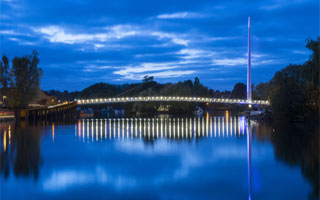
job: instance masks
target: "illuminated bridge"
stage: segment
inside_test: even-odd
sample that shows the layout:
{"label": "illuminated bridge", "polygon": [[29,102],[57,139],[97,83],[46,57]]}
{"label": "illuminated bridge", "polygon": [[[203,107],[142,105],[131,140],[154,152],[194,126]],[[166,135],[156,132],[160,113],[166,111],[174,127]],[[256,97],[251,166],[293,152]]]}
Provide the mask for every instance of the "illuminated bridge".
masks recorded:
{"label": "illuminated bridge", "polygon": [[126,97],[108,98],[86,99],[81,99],[77,100],[77,104],[80,105],[104,104],[119,103],[141,102],[185,102],[204,103],[212,103],[233,104],[240,104],[261,105],[269,105],[269,102],[264,100],[250,100],[238,99],[216,98],[195,97],[191,97],[159,96],[152,96],[148,97]]}

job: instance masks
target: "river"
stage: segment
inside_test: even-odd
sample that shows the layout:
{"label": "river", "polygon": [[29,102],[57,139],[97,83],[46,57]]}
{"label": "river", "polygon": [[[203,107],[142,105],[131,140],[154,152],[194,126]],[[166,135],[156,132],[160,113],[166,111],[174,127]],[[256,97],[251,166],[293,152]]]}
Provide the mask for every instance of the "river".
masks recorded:
{"label": "river", "polygon": [[117,118],[113,119],[82,119],[71,122],[41,122],[26,124],[22,122],[19,127],[13,123],[4,123],[0,124],[1,168],[1,200],[24,199],[258,199],[295,199],[299,200],[316,198],[319,191],[319,129],[308,128],[302,125],[274,124],[251,121],[242,116],[233,116],[227,112],[221,116],[189,117]]}

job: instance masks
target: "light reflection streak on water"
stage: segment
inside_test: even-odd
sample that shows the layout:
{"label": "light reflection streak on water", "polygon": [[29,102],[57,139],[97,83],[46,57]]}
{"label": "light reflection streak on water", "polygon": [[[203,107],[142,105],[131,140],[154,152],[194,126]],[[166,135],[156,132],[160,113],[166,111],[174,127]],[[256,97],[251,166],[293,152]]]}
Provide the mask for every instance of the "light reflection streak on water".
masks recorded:
{"label": "light reflection streak on water", "polygon": [[98,132],[94,135],[96,135],[96,141],[98,141],[98,138],[99,132],[97,120],[95,120],[92,122],[96,124],[95,125],[96,129],[94,129]]}
{"label": "light reflection streak on water", "polygon": [[179,121],[179,117],[177,120],[177,136],[179,139],[180,133]]}
{"label": "light reflection streak on water", "polygon": [[172,126],[173,130],[173,138],[175,138],[175,130],[176,126],[175,123],[175,119],[173,119],[173,128]]}
{"label": "light reflection streak on water", "polygon": [[212,127],[213,125],[212,120],[212,116],[210,119],[210,123],[209,121],[210,125],[210,137],[212,137],[213,128]]}
{"label": "light reflection streak on water", "polygon": [[4,152],[8,151],[7,150],[7,132],[5,129],[3,137],[3,142]]}
{"label": "light reflection streak on water", "polygon": [[164,134],[163,133],[163,118],[160,118],[160,131],[161,137],[162,139]]}
{"label": "light reflection streak on water", "polygon": [[233,129],[233,119],[234,118],[230,117],[230,129],[231,135],[232,137]]}
{"label": "light reflection streak on water", "polygon": [[237,124],[238,128],[238,133],[240,137],[240,128],[241,126],[240,117],[238,117],[238,126]]}
{"label": "light reflection streak on water", "polygon": [[202,136],[204,136],[205,129],[204,128],[204,124],[205,126],[204,122],[204,118],[201,118],[202,132]]}
{"label": "light reflection streak on water", "polygon": [[55,129],[54,122],[52,122],[52,140],[54,143],[55,135]]}
{"label": "light reflection streak on water", "polygon": [[107,120],[105,118],[104,123],[104,128],[105,134],[104,135],[106,140],[107,136]]}
{"label": "light reflection streak on water", "polygon": [[229,113],[227,109],[225,117],[226,121],[226,134],[228,138],[229,135]]}
{"label": "light reflection streak on water", "polygon": [[11,142],[11,125],[9,125],[8,128],[8,140],[10,141],[8,141],[10,146]]}
{"label": "light reflection streak on water", "polygon": [[192,121],[192,120],[190,117],[189,122],[189,138],[192,138],[193,131],[192,124],[193,126]]}
{"label": "light reflection streak on water", "polygon": [[245,129],[245,122],[246,124],[245,120],[246,121],[245,117],[241,116],[243,117],[240,117],[240,128],[242,135],[244,135]]}
{"label": "light reflection streak on water", "polygon": [[103,130],[102,119],[100,119],[100,137],[102,140],[103,136]]}
{"label": "light reflection streak on water", "polygon": [[85,131],[84,120],[85,119],[81,120],[81,123],[82,127],[81,127],[83,132],[82,135],[83,143],[85,139]]}
{"label": "light reflection streak on water", "polygon": [[120,139],[120,135],[121,133],[120,129],[121,123],[120,125],[120,120],[118,117],[117,122],[117,128],[118,132],[117,130],[118,136],[119,140]]}
{"label": "light reflection streak on water", "polygon": [[134,121],[135,125],[134,123],[135,127],[135,137],[137,137],[137,131],[138,133],[137,129],[138,131],[137,122],[137,118],[134,118]]}
{"label": "light reflection streak on water", "polygon": [[221,128],[220,127],[220,116],[218,119],[218,136],[220,137]]}
{"label": "light reflection streak on water", "polygon": [[168,118],[161,119],[155,118],[133,118],[109,119],[79,120],[77,126],[75,126],[79,140],[79,142],[82,134],[82,141],[87,143],[90,139],[93,143],[93,140],[98,141],[106,139],[122,138],[123,139],[134,139],[138,137],[150,139],[164,138],[175,139],[189,139],[205,137],[211,137],[215,138],[224,137],[236,137],[244,135],[246,133],[247,129],[245,121],[245,117],[238,117],[238,124],[236,116],[227,118],[224,116],[218,117],[214,117],[204,118]]}
{"label": "light reflection streak on water", "polygon": [[238,123],[238,117],[234,117],[234,125],[233,123],[234,127],[233,128],[235,135],[238,135],[239,137]]}
{"label": "light reflection streak on water", "polygon": [[141,119],[139,119],[139,133],[140,139],[142,137],[141,134]]}
{"label": "light reflection streak on water", "polygon": [[131,137],[132,139],[134,134],[133,131],[133,122],[134,124],[132,117],[130,121],[131,122],[130,125],[130,131]]}
{"label": "light reflection streak on water", "polygon": [[145,138],[146,134],[146,119],[143,119],[143,129],[144,127],[143,131],[143,135]]}
{"label": "light reflection streak on water", "polygon": [[223,117],[221,118],[222,122],[222,135],[224,138],[225,130],[225,118]]}
{"label": "light reflection streak on water", "polygon": [[197,124],[198,128],[197,130],[197,134],[200,138],[200,118],[197,118],[198,123]]}
{"label": "light reflection streak on water", "polygon": [[[166,126],[169,123],[169,125],[167,126],[169,130],[169,138],[171,138],[171,117],[168,122],[168,120],[166,120]],[[169,122],[170,122],[170,123]]]}

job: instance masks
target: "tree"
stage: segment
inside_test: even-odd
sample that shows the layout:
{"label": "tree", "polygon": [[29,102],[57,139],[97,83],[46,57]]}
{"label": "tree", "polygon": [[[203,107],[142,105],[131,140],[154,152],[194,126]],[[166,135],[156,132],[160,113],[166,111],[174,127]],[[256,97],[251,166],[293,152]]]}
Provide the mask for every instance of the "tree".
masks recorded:
{"label": "tree", "polygon": [[0,69],[1,73],[1,79],[0,83],[3,88],[7,88],[8,86],[8,81],[10,77],[9,72],[9,59],[5,56],[7,55],[3,55],[2,60],[1,67],[1,71]]}
{"label": "tree", "polygon": [[253,90],[253,99],[258,100],[267,100],[269,97],[270,88],[270,84],[268,83],[260,83],[256,85]]}
{"label": "tree", "polygon": [[10,81],[10,93],[8,94],[9,102],[9,106],[16,108],[21,108],[26,107],[33,98],[37,96],[40,91],[40,79],[42,75],[42,70],[38,66],[39,62],[38,53],[34,50],[31,55],[27,55],[22,57],[15,57],[12,61],[12,70],[11,68],[12,77]]}
{"label": "tree", "polygon": [[283,120],[282,119],[290,121],[296,119],[296,116],[303,116],[304,112],[304,108],[306,100],[304,84],[300,79],[301,66],[295,65],[291,65],[278,72],[277,72],[273,78],[270,83],[271,85],[270,98],[272,111],[274,118]]}
{"label": "tree", "polygon": [[221,98],[221,92],[218,90],[216,90],[214,94],[214,97],[217,98]]}
{"label": "tree", "polygon": [[240,82],[236,84],[233,89],[231,94],[232,98],[237,99],[246,99],[246,85],[242,83],[241,84]]}
{"label": "tree", "polygon": [[149,82],[154,80],[154,77],[152,76],[145,75],[142,81],[145,82]]}
{"label": "tree", "polygon": [[319,68],[320,70],[319,61],[320,36],[317,41],[311,40],[307,40],[306,47],[313,52],[312,53],[309,59],[302,65],[290,65],[275,74],[273,78],[267,83],[261,83],[256,86],[253,93],[255,99],[268,99],[270,102],[273,116],[277,119],[292,121],[298,118],[308,117],[308,120],[312,119],[316,121],[319,119],[320,103]]}
{"label": "tree", "polygon": [[318,85],[319,87],[319,54],[320,42],[319,44],[320,37],[318,37],[318,41],[315,41],[311,39],[307,41],[306,47],[313,52],[310,57],[308,61],[304,64],[304,68],[302,72],[302,77],[308,82],[309,82],[315,86]]}
{"label": "tree", "polygon": [[197,88],[200,86],[200,81],[198,77],[195,77],[194,83],[194,87]]}

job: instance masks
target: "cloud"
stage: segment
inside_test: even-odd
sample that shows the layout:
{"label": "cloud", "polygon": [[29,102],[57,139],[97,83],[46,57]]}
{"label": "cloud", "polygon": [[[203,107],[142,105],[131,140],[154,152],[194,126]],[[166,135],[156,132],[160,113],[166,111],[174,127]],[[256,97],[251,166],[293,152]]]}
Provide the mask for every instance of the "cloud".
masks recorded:
{"label": "cloud", "polygon": [[4,30],[0,30],[0,34],[2,35],[17,36],[31,36],[31,34],[24,32],[11,29],[2,29]]}
{"label": "cloud", "polygon": [[[273,57],[273,56],[266,54],[262,54],[256,53],[251,55],[251,63],[253,67],[270,64],[277,64],[284,63],[287,61],[282,59]],[[248,62],[247,58],[247,54],[246,54],[242,57],[226,57],[216,58],[212,60],[212,65],[225,66],[246,66]]]}
{"label": "cloud", "polygon": [[93,72],[109,69],[115,69],[119,67],[104,65],[99,65],[91,64],[86,66],[85,67],[83,70],[83,71],[88,72]]}
{"label": "cloud", "polygon": [[125,67],[125,69],[120,70],[116,72],[115,73],[115,74],[124,75],[132,73],[138,73],[154,71],[165,70],[170,69],[177,68],[177,66],[171,66],[171,64],[169,63],[162,63],[164,64],[158,63],[142,63],[142,64],[137,66],[133,66]]}
{"label": "cloud", "polygon": [[282,7],[282,5],[280,4],[274,4],[270,5],[265,5],[260,7],[260,9],[267,10],[272,10],[277,9]]}
{"label": "cloud", "polygon": [[179,45],[188,46],[188,44],[190,41],[190,40],[182,38],[185,36],[171,33],[161,32],[153,32],[152,35],[158,37],[160,39],[169,39],[174,43]]}
{"label": "cloud", "polygon": [[305,51],[297,50],[292,50],[293,53],[297,54],[308,55],[309,53]]}
{"label": "cloud", "polygon": [[[190,41],[189,39],[186,39],[187,35],[157,31],[150,30],[143,27],[134,26],[126,25],[116,25],[109,27],[104,27],[103,30],[105,31],[97,31],[94,33],[77,33],[77,31],[69,31],[59,26],[48,26],[37,28],[33,28],[34,33],[42,33],[43,37],[47,39],[52,43],[62,43],[71,44],[92,42],[104,42],[108,41],[111,42],[115,42],[115,39],[119,40],[123,38],[134,36],[139,37],[154,37],[162,41],[167,39],[171,43],[179,45],[187,46]],[[100,43],[92,43],[93,47],[97,50],[99,48],[105,47],[105,45]]]}
{"label": "cloud", "polygon": [[35,32],[39,32],[45,35],[43,36],[51,42],[54,43],[58,42],[70,44],[79,43],[83,43],[87,41],[93,40],[97,40],[102,42],[106,40],[107,36],[107,34],[95,33],[97,34],[78,34],[66,33],[66,32],[63,28],[56,26],[46,26],[48,27],[44,27],[37,29],[35,29]]}
{"label": "cloud", "polygon": [[13,41],[19,43],[19,45],[30,45],[28,46],[32,45],[36,45],[37,43],[38,42],[33,42],[26,40],[21,39],[16,37],[8,37],[8,40]]}
{"label": "cloud", "polygon": [[155,76],[153,77],[160,78],[171,78],[178,77],[192,74],[196,71],[194,70],[177,70],[175,69],[180,68],[183,63],[177,62],[172,62],[170,63],[143,63],[139,65],[134,65],[130,66],[122,67],[122,69],[113,72],[113,74],[119,75],[122,77],[118,80],[128,79],[126,80],[140,80],[146,75]]}
{"label": "cloud", "polygon": [[116,26],[109,27],[105,27],[105,29],[109,31],[109,33],[113,35],[115,38],[119,39],[130,36],[136,35],[137,33],[135,29],[137,28],[129,25],[114,25]]}
{"label": "cloud", "polygon": [[[167,71],[157,72],[149,74],[151,76],[153,76],[161,79],[166,78],[174,78],[183,76],[193,74],[197,71],[193,70],[183,70],[185,71],[179,70],[169,70]],[[139,80],[140,80],[145,76],[141,76]]]}
{"label": "cloud", "polygon": [[288,1],[280,0],[281,1],[277,0],[272,0],[274,1],[267,1],[268,3],[264,5],[260,6],[260,9],[270,11],[277,9],[284,8],[282,7],[287,7],[292,5],[301,4],[312,2],[312,0],[292,0]]}
{"label": "cloud", "polygon": [[213,56],[218,54],[217,52],[204,50],[199,49],[195,49],[183,48],[175,54],[182,55],[182,58],[188,60],[199,58],[202,59],[209,58]]}
{"label": "cloud", "polygon": [[201,13],[189,12],[176,12],[178,13],[165,14],[161,14],[156,17],[159,19],[186,19],[199,18],[203,18],[208,16],[206,15]]}
{"label": "cloud", "polygon": [[[132,30],[130,30],[128,26],[124,26],[118,25],[117,26],[107,27],[104,29],[107,30],[103,32],[89,33],[72,33],[59,26],[47,26],[38,28],[34,28],[35,33],[39,32],[47,39],[51,42],[54,43],[58,42],[67,44],[84,43],[90,41],[96,41],[105,42],[106,40],[117,39],[123,39],[121,38],[132,36],[136,34],[136,32]],[[94,44],[95,48],[98,48],[102,47],[102,44]]]}
{"label": "cloud", "polygon": [[18,33],[13,30],[0,30],[0,34],[5,35],[15,35]]}
{"label": "cloud", "polygon": [[219,59],[213,59],[212,61],[212,65],[231,66],[236,66],[243,65],[247,64],[247,59],[245,58],[221,58]]}

